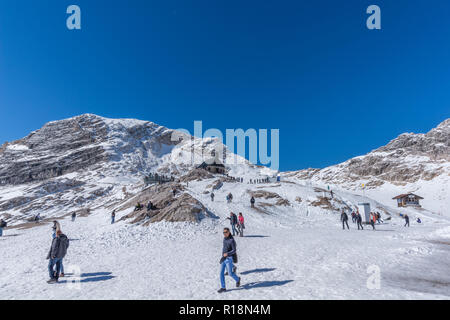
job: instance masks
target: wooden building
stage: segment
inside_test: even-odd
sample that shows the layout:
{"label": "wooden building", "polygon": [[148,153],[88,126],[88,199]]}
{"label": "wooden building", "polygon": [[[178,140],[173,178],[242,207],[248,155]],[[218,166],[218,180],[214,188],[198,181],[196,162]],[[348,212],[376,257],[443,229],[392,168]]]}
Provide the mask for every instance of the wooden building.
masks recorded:
{"label": "wooden building", "polygon": [[424,199],[423,198],[419,196],[412,193],[408,193],[406,194],[402,194],[397,196],[393,198],[393,200],[397,200],[398,207],[410,207],[408,206],[417,207],[421,207],[420,204],[420,200]]}

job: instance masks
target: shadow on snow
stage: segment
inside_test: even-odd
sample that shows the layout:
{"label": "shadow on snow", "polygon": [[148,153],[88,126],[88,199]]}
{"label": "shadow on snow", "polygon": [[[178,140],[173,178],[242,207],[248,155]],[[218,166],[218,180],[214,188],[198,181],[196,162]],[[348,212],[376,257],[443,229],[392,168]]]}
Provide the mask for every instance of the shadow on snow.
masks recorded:
{"label": "shadow on snow", "polygon": [[276,270],[276,268],[258,268],[260,269],[256,269],[245,271],[240,273],[241,275],[245,275],[253,273],[259,273],[270,272]]}

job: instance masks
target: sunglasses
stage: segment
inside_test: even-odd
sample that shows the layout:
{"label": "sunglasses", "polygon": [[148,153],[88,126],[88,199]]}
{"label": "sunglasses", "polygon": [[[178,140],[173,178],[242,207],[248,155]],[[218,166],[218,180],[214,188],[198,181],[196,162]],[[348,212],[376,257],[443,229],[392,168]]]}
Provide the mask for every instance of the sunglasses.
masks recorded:
{"label": "sunglasses", "polygon": [[228,231],[224,231],[223,234],[228,234],[230,232]]}

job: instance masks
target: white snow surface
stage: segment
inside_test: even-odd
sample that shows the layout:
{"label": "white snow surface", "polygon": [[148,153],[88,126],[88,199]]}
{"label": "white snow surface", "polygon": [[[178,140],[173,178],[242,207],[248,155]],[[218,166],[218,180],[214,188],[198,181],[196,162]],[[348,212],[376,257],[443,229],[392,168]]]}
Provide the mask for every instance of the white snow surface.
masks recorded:
{"label": "white snow surface", "polygon": [[[314,191],[312,186],[304,186],[294,181],[257,185],[226,183],[216,194],[214,203],[203,191],[213,180],[189,183],[188,191],[208,207],[219,219],[206,218],[197,224],[160,222],[147,227],[120,222],[110,225],[108,210],[99,208],[90,216],[71,222],[69,218],[61,220],[62,229],[72,240],[64,264],[68,276],[52,286],[46,283],[48,277],[46,255],[51,243],[51,224],[24,230],[6,229],[4,237],[0,238],[0,299],[375,299],[450,299],[450,276],[448,272],[450,241],[450,222],[446,218],[424,211],[406,210],[411,217],[411,228],[404,227],[402,219],[396,215],[399,211],[368,198],[339,190],[335,191],[335,199],[350,205],[365,200],[392,213],[392,219],[372,230],[370,226],[359,232],[350,220],[350,230],[342,230],[338,214],[322,208],[307,206],[306,202],[321,194]],[[228,292],[219,295],[216,291],[219,287],[219,260],[221,256],[223,227],[228,226],[227,217],[230,211],[242,212],[246,219],[245,237],[235,237],[238,249],[238,274],[242,279],[242,287],[236,289],[231,278],[227,277]],[[248,189],[275,192],[290,202],[291,206],[269,206],[265,214],[250,208]],[[373,265],[379,266],[381,274],[380,289],[368,289],[367,282],[370,276],[366,271]],[[231,191],[234,196],[233,204],[226,203],[224,196]],[[421,217],[423,224],[415,223],[416,217]],[[128,212],[117,213],[117,220]],[[78,269],[82,272],[80,277],[73,273]],[[295,201],[296,196],[303,198],[301,203]],[[271,201],[258,199],[257,203]]]}

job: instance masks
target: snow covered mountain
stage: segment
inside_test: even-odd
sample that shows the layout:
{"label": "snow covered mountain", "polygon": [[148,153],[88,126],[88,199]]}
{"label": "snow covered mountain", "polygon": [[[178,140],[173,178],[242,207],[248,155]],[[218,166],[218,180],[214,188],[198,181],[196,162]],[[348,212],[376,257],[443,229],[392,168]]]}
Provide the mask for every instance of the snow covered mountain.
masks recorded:
{"label": "snow covered mountain", "polygon": [[325,186],[329,185],[335,188],[341,188],[370,196],[384,203],[389,203],[392,197],[402,193],[411,192],[417,193],[425,198],[423,202],[423,207],[441,214],[448,214],[448,208],[450,204],[450,119],[447,119],[426,134],[406,133],[391,141],[385,146],[379,148],[365,155],[353,158],[340,164],[322,169],[309,169],[286,173],[285,176],[308,181]]}
{"label": "snow covered mountain", "polygon": [[[192,139],[181,133],[150,122],[131,119],[109,119],[90,114],[86,114],[72,118],[47,123],[40,129],[19,140],[0,146],[0,215],[12,221],[28,219],[39,213],[46,217],[59,216],[87,208],[91,209],[125,199],[142,187],[143,177],[151,172],[178,178],[192,170],[198,163],[193,163],[191,151],[195,153],[197,161],[208,159],[219,143],[213,139]],[[271,171],[251,164],[246,160],[237,156],[236,165],[230,166],[230,175],[238,176],[250,172]],[[235,156],[227,151],[227,156]]]}
{"label": "snow covered mountain", "polygon": [[[0,150],[0,217],[8,221],[8,227],[0,241],[0,299],[373,299],[374,293],[378,299],[449,299],[448,247],[450,243],[450,218],[436,214],[429,201],[434,199],[437,205],[447,205],[448,171],[448,120],[426,135],[403,135],[386,146],[366,155],[326,169],[283,173],[281,181],[250,183],[250,179],[261,179],[275,174],[267,168],[256,166],[239,157],[237,163],[229,166],[229,177],[195,168],[191,154],[210,156],[219,145],[214,139],[172,139],[174,131],[150,122],[128,119],[112,120],[88,114],[69,119],[51,122],[22,139],[3,145]],[[242,287],[230,290],[224,295],[218,295],[218,263],[221,253],[223,227],[228,226],[229,211],[245,214],[245,237],[236,237],[239,255],[238,272],[242,279]],[[48,288],[45,257],[51,240],[51,223],[56,218],[72,242],[64,261],[67,275],[59,284]],[[340,209],[354,209],[359,202],[370,203],[372,210],[380,212],[385,222],[376,225],[376,233],[369,225],[360,231],[350,222],[350,230],[341,230]],[[416,191],[425,197],[424,209],[397,208],[391,197],[407,191]],[[375,292],[367,286],[368,268],[378,266],[382,274],[381,289]],[[144,186],[143,177],[150,172],[173,176],[175,181]],[[152,210],[133,210],[137,202],[145,204],[149,201],[156,207]],[[411,228],[406,228],[401,213],[411,216]],[[39,212],[43,219],[38,224],[30,221]],[[116,223],[110,224],[111,211],[116,209]],[[68,217],[73,211],[79,214],[74,222]],[[233,193],[233,201],[228,203],[225,196]],[[249,204],[252,196],[257,200],[254,208]],[[359,186],[363,181],[369,186],[364,191]],[[226,156],[235,156],[226,149]],[[244,178],[242,183],[232,177]]]}

